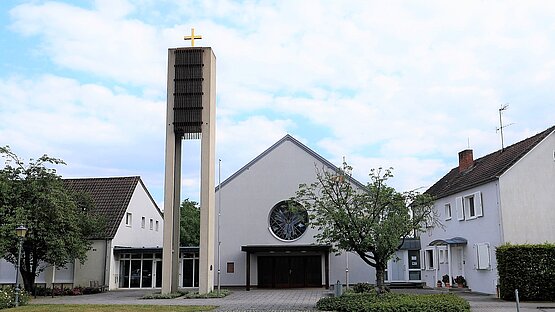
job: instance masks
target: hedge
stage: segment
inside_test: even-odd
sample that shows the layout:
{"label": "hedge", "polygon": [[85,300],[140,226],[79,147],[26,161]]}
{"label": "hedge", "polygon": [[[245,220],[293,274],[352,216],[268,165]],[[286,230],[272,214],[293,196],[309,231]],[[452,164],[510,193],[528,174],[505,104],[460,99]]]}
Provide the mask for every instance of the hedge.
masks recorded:
{"label": "hedge", "polygon": [[516,245],[506,244],[501,246],[496,249],[496,255],[499,278],[500,290],[500,298],[507,300],[515,300],[515,289],[518,289],[520,300],[555,301],[555,244],[544,243],[546,244],[526,245]]}
{"label": "hedge", "polygon": [[471,310],[468,302],[462,298],[452,294],[435,294],[427,295],[401,294],[389,293],[381,295],[377,295],[374,293],[354,293],[336,297],[323,298],[318,301],[316,306],[318,310],[349,312],[410,312],[427,312],[431,311],[438,312],[467,312]]}

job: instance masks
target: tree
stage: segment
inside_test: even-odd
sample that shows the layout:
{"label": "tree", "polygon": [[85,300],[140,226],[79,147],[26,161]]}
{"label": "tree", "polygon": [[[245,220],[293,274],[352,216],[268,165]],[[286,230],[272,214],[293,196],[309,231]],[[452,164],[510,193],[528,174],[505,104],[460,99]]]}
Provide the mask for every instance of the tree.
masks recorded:
{"label": "tree", "polygon": [[432,200],[429,196],[413,191],[401,193],[386,184],[387,180],[392,177],[392,170],[372,169],[369,175],[371,181],[365,186],[360,186],[354,183],[348,174],[352,168],[344,163],[343,168],[336,171],[316,169],[317,177],[313,184],[301,184],[296,194],[296,200],[303,204],[309,213],[311,225],[319,231],[316,236],[317,242],[332,245],[335,251],[342,250],[354,252],[366,263],[376,269],[376,288],[379,293],[387,291],[384,282],[385,271],[388,261],[401,246],[406,238],[423,229],[424,222],[438,219],[434,217]]}
{"label": "tree", "polygon": [[185,199],[182,203],[180,209],[180,246],[199,246],[200,238],[200,209],[198,203],[194,201],[190,201],[189,199]]}
{"label": "tree", "polygon": [[101,221],[91,215],[92,201],[86,195],[79,193],[71,193],[65,189],[60,176],[56,174],[56,170],[45,166],[65,164],[62,160],[44,155],[36,160],[31,159],[27,165],[7,147],[0,147],[0,153],[5,160],[5,167],[0,170],[0,253],[7,261],[16,264],[18,252],[18,238],[15,233],[15,228],[21,225],[28,227],[27,235],[23,241],[20,271],[24,284],[25,289],[32,290],[34,285],[35,277],[48,266],[53,265],[59,267],[63,267],[77,259],[84,263],[87,251],[91,248],[91,243],[87,238],[95,233],[102,225]]}

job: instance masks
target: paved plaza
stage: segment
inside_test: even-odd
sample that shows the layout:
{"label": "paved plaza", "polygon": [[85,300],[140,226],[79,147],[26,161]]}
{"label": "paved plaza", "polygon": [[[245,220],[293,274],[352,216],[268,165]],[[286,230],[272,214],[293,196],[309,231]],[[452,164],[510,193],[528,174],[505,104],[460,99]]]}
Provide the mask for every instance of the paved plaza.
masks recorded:
{"label": "paved plaza", "polygon": [[[181,298],[169,299],[146,300],[140,299],[144,295],[153,293],[153,290],[117,290],[99,294],[78,296],[40,297],[32,300],[30,304],[136,304],[159,305],[209,305],[218,306],[217,311],[314,311],[316,302],[321,298],[329,295],[331,291],[320,288],[310,289],[288,289],[282,290],[256,289],[249,291],[241,289],[234,289],[231,294],[224,298],[204,299],[185,299]],[[516,311],[516,303],[499,300],[493,296],[469,292],[455,292],[469,301],[473,312],[502,312]],[[520,307],[520,312],[555,312],[555,302],[523,302]],[[441,291],[426,289],[403,289],[393,291],[404,293],[417,293],[421,294],[440,293]]]}

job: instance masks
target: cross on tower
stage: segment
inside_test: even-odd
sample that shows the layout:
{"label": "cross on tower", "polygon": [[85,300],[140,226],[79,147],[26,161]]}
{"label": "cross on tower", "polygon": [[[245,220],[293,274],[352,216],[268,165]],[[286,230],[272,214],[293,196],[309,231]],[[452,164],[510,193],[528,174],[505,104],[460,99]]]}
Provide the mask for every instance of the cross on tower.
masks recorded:
{"label": "cross on tower", "polygon": [[202,36],[198,35],[199,36],[195,36],[195,31],[193,27],[191,30],[191,36],[184,36],[184,40],[191,40],[191,46],[194,47],[194,40],[197,39],[202,39]]}

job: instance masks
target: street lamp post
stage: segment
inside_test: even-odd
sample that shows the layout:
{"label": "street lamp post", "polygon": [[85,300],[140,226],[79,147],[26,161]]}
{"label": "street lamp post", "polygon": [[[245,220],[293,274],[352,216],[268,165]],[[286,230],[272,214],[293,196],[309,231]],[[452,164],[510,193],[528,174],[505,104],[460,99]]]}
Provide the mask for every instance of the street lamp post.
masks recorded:
{"label": "street lamp post", "polygon": [[23,240],[28,230],[25,226],[21,225],[17,228],[16,229],[16,233],[19,239],[18,254],[18,259],[16,269],[16,279],[15,284],[16,282],[15,295],[15,307],[19,306],[19,297],[20,293],[19,282],[19,271],[21,259],[21,252]]}

